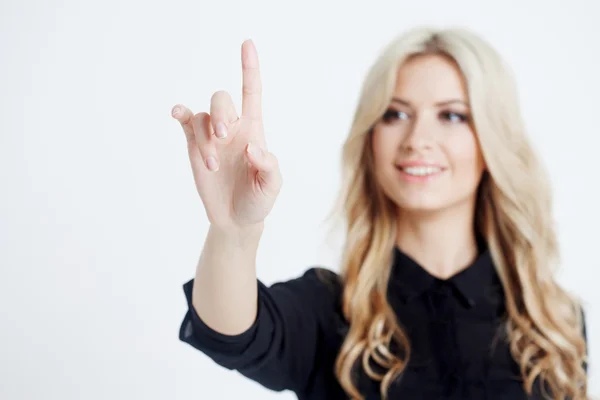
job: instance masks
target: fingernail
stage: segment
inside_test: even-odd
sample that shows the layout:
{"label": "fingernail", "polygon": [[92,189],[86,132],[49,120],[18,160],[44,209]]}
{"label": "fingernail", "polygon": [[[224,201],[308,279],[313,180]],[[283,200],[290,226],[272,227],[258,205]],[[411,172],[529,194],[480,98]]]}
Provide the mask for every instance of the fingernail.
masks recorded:
{"label": "fingernail", "polygon": [[251,142],[249,142],[248,145],[248,152],[256,158],[260,157],[261,153],[261,152],[260,148],[259,148]]}
{"label": "fingernail", "polygon": [[206,165],[209,170],[212,171],[217,171],[218,169],[218,163],[215,157],[213,156],[209,156],[206,161]]}
{"label": "fingernail", "polygon": [[181,112],[181,110],[178,106],[174,107],[172,111],[172,115],[173,117],[178,118]]}
{"label": "fingernail", "polygon": [[225,138],[227,135],[227,128],[224,123],[220,122],[216,124],[215,131],[215,135],[219,138]]}

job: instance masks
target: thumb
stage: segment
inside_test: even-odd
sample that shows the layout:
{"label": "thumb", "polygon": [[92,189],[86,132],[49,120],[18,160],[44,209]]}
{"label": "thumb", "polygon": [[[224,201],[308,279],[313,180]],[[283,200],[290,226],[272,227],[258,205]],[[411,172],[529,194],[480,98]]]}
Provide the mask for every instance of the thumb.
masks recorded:
{"label": "thumb", "polygon": [[257,169],[262,190],[266,193],[271,195],[275,195],[278,193],[282,183],[282,178],[280,172],[277,158],[271,153],[264,150],[255,142],[249,142],[246,148],[246,154],[249,161],[252,166]]}

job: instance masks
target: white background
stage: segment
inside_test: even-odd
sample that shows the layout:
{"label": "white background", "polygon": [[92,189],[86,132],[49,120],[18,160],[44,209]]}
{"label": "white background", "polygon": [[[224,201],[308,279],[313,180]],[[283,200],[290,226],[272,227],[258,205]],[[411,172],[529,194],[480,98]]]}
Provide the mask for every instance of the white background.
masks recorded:
{"label": "white background", "polygon": [[598,247],[600,218],[598,180],[600,81],[599,67],[600,5],[598,1],[452,1],[179,1],[1,1],[0,10],[0,399],[293,399],[293,395],[268,392],[234,372],[226,371],[178,339],[178,329],[186,309],[181,285],[193,276],[208,224],[192,180],[183,132],[170,115],[171,106],[181,101],[195,112],[208,110],[211,93],[220,89],[229,90],[240,110],[240,45],[244,39],[253,38],[259,52],[264,88],[264,115],[269,148],[280,160],[285,185],[270,217],[259,250],[259,275],[266,283],[297,276],[316,263],[337,270],[337,244],[326,241],[327,226],[322,223],[339,189],[339,157],[364,75],[383,45],[403,30],[422,24],[467,26],[487,38],[515,69],[528,131],[551,173],[564,264],[558,279],[585,300],[591,352],[590,393],[600,395],[600,304]]}

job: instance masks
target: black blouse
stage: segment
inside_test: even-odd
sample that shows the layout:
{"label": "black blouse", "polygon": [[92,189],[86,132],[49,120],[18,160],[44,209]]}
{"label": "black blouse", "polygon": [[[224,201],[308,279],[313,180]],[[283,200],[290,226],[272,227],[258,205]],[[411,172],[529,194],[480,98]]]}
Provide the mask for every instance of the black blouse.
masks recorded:
{"label": "black blouse", "polygon": [[[440,280],[432,275],[396,247],[388,294],[388,299],[410,339],[412,353],[407,368],[391,386],[388,393],[389,399],[455,399],[500,400],[543,399],[539,385],[535,383],[533,397],[528,397],[524,390],[518,366],[511,356],[501,325],[505,317],[504,293],[488,250],[484,250],[472,265],[447,280]],[[301,399],[322,400],[348,399],[334,375],[334,363],[348,328],[341,312],[341,288],[338,275],[325,269],[311,268],[298,278],[274,284],[268,287],[258,280],[258,314],[255,322],[246,332],[233,336],[223,335],[211,329],[200,319],[192,305],[192,280],[183,285],[189,308],[181,325],[179,339],[204,353],[221,366],[234,370],[274,391],[291,390]],[[370,379],[359,365],[356,383],[367,400],[381,399],[379,383]]]}

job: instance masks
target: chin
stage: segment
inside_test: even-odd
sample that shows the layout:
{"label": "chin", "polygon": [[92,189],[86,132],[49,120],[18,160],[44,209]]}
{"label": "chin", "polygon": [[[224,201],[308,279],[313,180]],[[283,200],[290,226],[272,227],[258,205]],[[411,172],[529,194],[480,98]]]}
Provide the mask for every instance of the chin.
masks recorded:
{"label": "chin", "polygon": [[399,209],[407,212],[411,212],[420,213],[427,212],[427,213],[439,211],[444,209],[443,205],[435,204],[402,204],[396,203]]}
{"label": "chin", "polygon": [[446,202],[440,201],[439,197],[437,198],[429,198],[411,199],[401,198],[393,199],[393,201],[397,206],[400,209],[404,211],[415,212],[433,212],[442,210],[450,206]]}

